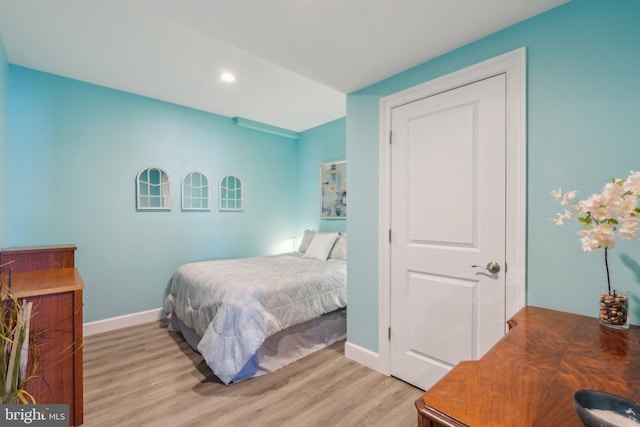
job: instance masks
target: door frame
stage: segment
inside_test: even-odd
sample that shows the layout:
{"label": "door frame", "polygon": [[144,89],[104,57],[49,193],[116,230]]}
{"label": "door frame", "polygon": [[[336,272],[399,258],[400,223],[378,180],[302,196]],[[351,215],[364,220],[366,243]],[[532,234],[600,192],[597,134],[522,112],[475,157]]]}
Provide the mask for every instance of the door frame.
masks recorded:
{"label": "door frame", "polygon": [[379,120],[379,174],[378,285],[379,320],[378,345],[378,370],[385,375],[391,375],[391,349],[389,335],[391,312],[390,250],[389,233],[391,226],[391,170],[390,166],[391,146],[391,114],[393,108],[500,74],[506,74],[506,192],[506,303],[505,311],[507,320],[526,304],[526,48],[523,47],[380,99]]}

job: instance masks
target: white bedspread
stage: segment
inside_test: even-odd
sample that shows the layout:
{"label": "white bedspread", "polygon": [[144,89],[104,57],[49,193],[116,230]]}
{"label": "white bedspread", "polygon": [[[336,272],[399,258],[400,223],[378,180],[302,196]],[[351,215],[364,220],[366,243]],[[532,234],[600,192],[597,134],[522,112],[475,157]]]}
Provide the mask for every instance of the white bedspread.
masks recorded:
{"label": "white bedspread", "polygon": [[176,270],[169,281],[165,303],[165,311],[176,315],[188,326],[202,336],[198,349],[215,374],[226,384],[230,383],[264,341],[268,337],[282,330],[346,306],[346,261],[338,259],[329,259],[325,261],[304,258],[296,252],[271,256],[197,262],[183,265]]}

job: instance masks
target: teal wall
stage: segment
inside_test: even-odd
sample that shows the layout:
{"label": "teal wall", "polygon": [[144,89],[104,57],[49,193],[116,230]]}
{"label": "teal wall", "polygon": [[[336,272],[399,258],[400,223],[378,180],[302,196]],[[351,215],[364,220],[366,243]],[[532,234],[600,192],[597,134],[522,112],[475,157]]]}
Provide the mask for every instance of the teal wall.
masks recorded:
{"label": "teal wall", "polygon": [[[348,341],[374,351],[378,349],[378,151],[379,99],[385,96],[524,46],[527,50],[527,123],[527,303],[596,317],[597,295],[601,286],[606,286],[603,253],[583,253],[575,233],[579,228],[577,223],[556,227],[547,220],[561,209],[549,198],[550,191],[561,187],[566,190],[575,189],[584,197],[596,192],[612,177],[626,177],[631,170],[640,170],[640,83],[637,76],[640,65],[640,2],[636,0],[574,0],[564,5],[347,96],[347,156],[349,160],[349,281]],[[632,323],[640,323],[640,243],[623,241],[609,254],[613,286],[631,290]]]}
{"label": "teal wall", "polygon": [[[297,160],[298,168],[298,230],[313,229],[324,231],[337,231],[346,232],[346,219],[320,219],[320,206],[319,165],[326,162],[346,159],[346,119],[342,118],[302,132],[299,140]],[[349,173],[349,164],[347,164],[347,176]],[[298,234],[298,238],[303,237]]]}
{"label": "teal wall", "polygon": [[[640,3],[635,0],[576,0],[352,94],[347,97],[347,117],[301,133],[297,141],[236,127],[231,119],[10,65],[0,51],[0,222],[0,246],[77,243],[77,262],[87,284],[85,295],[85,322],[159,308],[167,279],[178,264],[199,259],[257,255],[289,250],[305,228],[349,230],[349,341],[377,352],[378,314],[378,119],[380,98],[523,46],[527,47],[528,83],[527,303],[594,316],[596,294],[605,281],[602,253],[582,253],[576,234],[577,224],[555,227],[546,220],[560,209],[548,196],[552,188],[577,189],[583,196],[599,190],[606,180],[640,168],[640,123],[637,119],[640,97],[637,71],[640,67]],[[184,172],[201,169],[215,185],[222,174],[233,172],[244,178],[247,198],[244,213],[180,212],[179,183]],[[318,219],[318,163],[348,158],[349,218],[346,222]],[[146,166],[163,166],[172,177],[174,209],[170,212],[135,212],[135,175]],[[640,247],[637,242],[623,242],[610,253],[612,280],[632,291],[631,307],[640,307]],[[640,312],[635,308],[632,321],[640,323]]]}
{"label": "teal wall", "polygon": [[3,45],[0,39],[0,248],[5,247],[9,241],[9,211],[8,188],[8,170],[9,166],[8,155],[9,150],[8,135],[8,115],[7,111],[8,93],[8,81],[9,67]]}
{"label": "teal wall", "polygon": [[[232,119],[11,65],[9,71],[10,204],[10,246],[74,243],[78,246],[76,261],[86,283],[84,320],[88,322],[157,308],[162,305],[165,286],[173,270],[181,263],[209,258],[241,257],[285,252],[292,248],[291,236],[302,235],[297,226],[298,192],[297,141],[235,126]],[[224,174],[235,173],[243,179],[246,198],[244,212],[182,212],[180,206],[180,187],[182,176],[193,169],[205,172],[213,186],[212,199],[217,208],[217,182]],[[139,170],[151,166],[163,167],[171,177],[173,208],[170,212],[138,212],[135,208],[135,179]]]}

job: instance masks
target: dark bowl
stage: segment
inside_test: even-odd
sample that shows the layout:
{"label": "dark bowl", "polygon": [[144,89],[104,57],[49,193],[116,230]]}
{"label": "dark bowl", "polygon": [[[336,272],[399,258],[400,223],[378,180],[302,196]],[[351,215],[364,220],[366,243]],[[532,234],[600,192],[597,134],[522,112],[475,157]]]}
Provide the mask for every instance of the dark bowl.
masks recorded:
{"label": "dark bowl", "polygon": [[[618,427],[622,424],[616,422],[615,418],[623,417],[629,420],[629,422],[635,421],[640,427],[640,405],[635,402],[617,395],[595,390],[579,390],[574,393],[573,398],[574,406],[579,417],[585,426],[590,427]],[[608,413],[597,415],[589,410],[604,410]]]}

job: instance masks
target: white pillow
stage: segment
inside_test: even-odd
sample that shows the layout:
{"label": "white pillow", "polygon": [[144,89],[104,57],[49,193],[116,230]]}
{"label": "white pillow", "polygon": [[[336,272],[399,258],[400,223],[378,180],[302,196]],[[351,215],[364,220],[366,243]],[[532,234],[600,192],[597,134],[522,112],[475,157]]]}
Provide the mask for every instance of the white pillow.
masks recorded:
{"label": "white pillow", "polygon": [[308,229],[307,228],[304,232],[303,237],[299,246],[298,251],[298,252],[305,253],[309,246],[313,238],[316,233],[316,231]]}
{"label": "white pillow", "polygon": [[333,246],[338,236],[337,232],[333,233],[316,233],[308,248],[304,254],[302,258],[312,258],[321,260],[326,261],[327,257]]}
{"label": "white pillow", "polygon": [[329,255],[329,258],[340,259],[347,260],[347,237],[346,233],[340,233],[340,234],[333,247]]}

